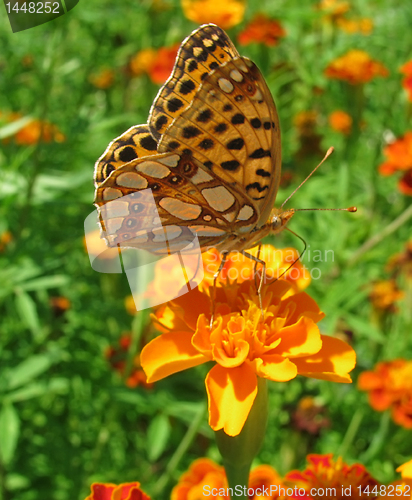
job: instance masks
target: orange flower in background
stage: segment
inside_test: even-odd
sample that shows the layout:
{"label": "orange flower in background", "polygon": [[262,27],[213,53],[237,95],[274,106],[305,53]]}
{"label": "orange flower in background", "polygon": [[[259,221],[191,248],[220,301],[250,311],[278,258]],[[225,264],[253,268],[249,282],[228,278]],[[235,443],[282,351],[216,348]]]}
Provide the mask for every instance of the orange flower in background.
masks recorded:
{"label": "orange flower in background", "polygon": [[402,359],[398,359],[391,361],[378,363],[373,371],[366,371],[360,374],[358,381],[358,386],[360,390],[368,392],[369,403],[375,411],[384,411],[391,408],[392,417],[395,423],[408,429],[412,429],[412,362]]}
{"label": "orange flower in background", "polygon": [[247,45],[254,42],[264,44],[268,46],[274,46],[278,44],[280,38],[285,36],[287,34],[278,20],[269,18],[264,14],[257,14],[247,25],[244,30],[239,33],[238,40],[241,45]]}
{"label": "orange flower in background", "polygon": [[343,56],[336,59],[329,64],[325,71],[325,75],[330,78],[342,80],[354,85],[366,83],[378,76],[388,76],[389,72],[381,63],[372,59],[367,52],[357,49],[353,49]]}
{"label": "orange flower in background", "polygon": [[148,73],[153,83],[158,84],[163,84],[167,79],[170,75],[173,69],[175,62],[179,45],[179,43],[171,47],[163,47],[159,49],[154,60],[148,70]]}
{"label": "orange flower in background", "polygon": [[328,118],[328,122],[332,129],[345,135],[350,134],[352,125],[352,120],[351,116],[347,113],[341,110],[337,110],[330,114]]}
{"label": "orange flower in background", "polygon": [[12,233],[9,231],[4,231],[0,236],[0,252],[3,252],[11,242],[13,239]]}
{"label": "orange flower in background", "polygon": [[324,11],[326,14],[326,20],[335,20],[343,15],[350,10],[350,5],[348,1],[342,0],[323,0],[317,5],[318,9]]}
{"label": "orange flower in background", "polygon": [[[47,143],[52,142],[64,142],[66,138],[63,133],[59,130],[57,126],[46,121],[42,121],[37,119],[33,119],[25,125],[13,135],[15,143],[19,145],[31,145],[36,144],[41,141]],[[20,119],[24,116],[19,113],[8,113],[4,114],[0,113],[0,117],[7,123],[11,123]],[[8,142],[9,137],[3,141]]]}
{"label": "orange flower in background", "polygon": [[[110,346],[106,349],[105,356],[112,368],[122,375],[123,375],[126,367],[126,363],[128,355],[128,351],[131,343],[131,334],[125,333],[119,338],[119,347]],[[147,383],[147,378],[140,365],[140,356],[136,355],[133,361],[133,367],[129,376],[125,381],[126,385],[131,388],[134,388],[138,386],[142,386],[146,388],[152,388],[153,384]]]}
{"label": "orange flower in background", "polygon": [[271,280],[262,287],[263,319],[253,279],[223,287],[216,286],[214,323],[210,328],[211,310],[210,287],[198,288],[177,298],[158,310],[156,316],[164,333],[145,346],[141,354],[141,362],[149,382],[154,382],[179,371],[211,361],[216,363],[205,378],[209,404],[209,423],[214,430],[224,429],[225,433],[231,436],[238,435],[247,418],[257,393],[257,376],[278,382],[291,380],[298,375],[338,382],[351,382],[349,375],[355,364],[355,354],[352,348],[340,340],[321,335],[316,323],[324,317],[316,304],[304,291],[290,295],[293,286],[284,280]]}
{"label": "orange flower in background", "polygon": [[90,76],[89,80],[92,85],[100,89],[106,89],[112,86],[114,79],[115,74],[113,70],[109,69],[101,69],[100,71]]}
{"label": "orange flower in background", "polygon": [[[230,500],[226,475],[224,468],[207,458],[201,458],[194,461],[186,472],[180,478],[177,484],[172,491],[171,496],[171,500],[192,500],[206,497],[217,499],[225,499]],[[268,465],[261,465],[254,468],[249,475],[248,494],[250,500],[262,498],[273,499],[279,498],[278,493],[282,483],[280,477],[272,467]]]}
{"label": "orange flower in background", "polygon": [[215,23],[223,29],[228,29],[240,23],[243,19],[246,6],[246,0],[181,0],[181,5],[186,18],[198,24]]}
{"label": "orange flower in background", "polygon": [[144,73],[149,73],[150,69],[154,63],[156,59],[157,55],[157,50],[149,48],[140,51],[135,55],[131,59],[129,63],[128,68],[132,76],[138,76]]}
{"label": "orange flower in background", "polygon": [[[271,245],[262,245],[259,258],[266,263],[266,275],[267,279],[280,278],[284,279],[293,285],[295,291],[301,291],[308,287],[311,281],[310,271],[299,260],[299,253],[296,249],[292,248],[277,249]],[[218,278],[218,282],[223,283],[236,281],[240,283],[244,281],[253,279],[255,270],[256,263],[249,258],[237,252],[232,252],[229,256]],[[212,286],[214,274],[218,271],[222,257],[216,249],[211,249],[202,254],[204,270],[205,273],[203,287],[206,283]],[[258,246],[248,251],[252,256],[258,257]],[[261,270],[262,265],[258,264],[256,269]]]}
{"label": "orange flower in background", "polygon": [[412,132],[408,131],[403,136],[384,148],[384,154],[388,159],[378,167],[380,175],[388,176],[400,171],[404,172],[398,183],[398,188],[403,194],[412,195]]}
{"label": "orange flower in background", "polygon": [[336,22],[338,27],[343,31],[349,34],[359,33],[365,35],[370,35],[373,29],[373,24],[372,20],[367,18],[357,19],[348,19],[344,17],[340,17]]}
{"label": "orange flower in background", "polygon": [[375,309],[382,311],[396,312],[396,308],[395,303],[400,300],[404,297],[404,292],[398,289],[397,285],[395,280],[383,280],[373,283],[372,290],[369,295],[370,300]]}
{"label": "orange flower in background", "polygon": [[408,100],[412,102],[412,60],[403,65],[400,69],[400,72],[405,75],[405,76],[402,81],[402,85],[406,91],[407,92]]}
{"label": "orange flower in background", "polygon": [[[325,498],[332,498],[335,500],[341,500],[349,498],[356,499],[376,498],[379,495],[374,495],[369,492],[376,486],[379,490],[380,483],[372,477],[363,465],[359,464],[349,465],[345,464],[340,457],[334,462],[332,454],[320,455],[312,454],[307,456],[308,467],[302,472],[296,470],[288,473],[285,477],[285,483],[288,483],[306,491],[306,496],[300,495],[291,498],[303,498],[317,500],[325,500]],[[363,491],[368,487],[369,494]],[[362,493],[359,493],[359,486]]]}
{"label": "orange flower in background", "polygon": [[130,483],[124,483],[117,485],[110,483],[94,483],[91,487],[91,494],[84,500],[150,500],[150,497],[143,492],[140,488],[140,482],[132,482]]}
{"label": "orange flower in background", "polygon": [[56,317],[63,315],[66,311],[70,309],[71,305],[71,304],[70,300],[66,297],[62,296],[56,296],[54,297],[50,297],[49,302],[52,309]]}

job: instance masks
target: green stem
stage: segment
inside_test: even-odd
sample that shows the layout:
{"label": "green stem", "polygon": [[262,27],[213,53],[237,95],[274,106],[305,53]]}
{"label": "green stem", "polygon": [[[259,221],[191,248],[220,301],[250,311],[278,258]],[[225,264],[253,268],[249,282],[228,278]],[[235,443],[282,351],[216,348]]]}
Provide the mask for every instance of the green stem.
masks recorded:
{"label": "green stem", "polygon": [[162,493],[172,477],[175,470],[183,457],[184,457],[192,443],[204,419],[206,411],[206,405],[202,404],[199,409],[181,442],[173,455],[169,461],[165,471],[156,484],[152,492],[151,498],[162,498]]}
{"label": "green stem", "polygon": [[344,457],[351,446],[355,437],[356,437],[358,431],[361,423],[364,416],[364,408],[359,408],[354,414],[349,425],[345,435],[339,448],[338,447],[337,456],[341,456]]}
{"label": "green stem", "polygon": [[[236,436],[228,436],[222,429],[215,433],[217,445],[222,456],[229,487],[233,492],[232,498],[247,500],[249,498],[247,494],[250,467],[262,444],[265,434],[268,413],[267,386],[266,380],[262,378],[258,378],[258,389],[256,397],[247,419],[240,434]],[[243,492],[242,496],[239,492]]]}

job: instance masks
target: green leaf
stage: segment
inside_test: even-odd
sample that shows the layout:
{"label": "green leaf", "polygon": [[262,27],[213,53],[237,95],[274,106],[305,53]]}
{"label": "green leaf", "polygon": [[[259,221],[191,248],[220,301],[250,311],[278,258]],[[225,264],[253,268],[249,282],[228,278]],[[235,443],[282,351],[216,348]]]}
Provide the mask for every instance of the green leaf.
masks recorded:
{"label": "green leaf", "polygon": [[13,458],[17,443],[20,430],[20,421],[17,413],[13,405],[9,402],[5,403],[0,411],[0,453],[2,460],[5,465],[9,464]]}
{"label": "green leaf", "polygon": [[41,354],[43,355],[34,355],[24,361],[9,371],[8,376],[9,381],[8,388],[13,389],[23,385],[32,380],[32,379],[48,370],[53,363],[53,358],[49,355]]}
{"label": "green leaf", "polygon": [[27,291],[44,290],[42,289],[56,288],[61,287],[67,285],[68,281],[68,277],[64,275],[55,275],[53,276],[47,276],[38,278],[21,284],[20,286],[23,290]]}
{"label": "green leaf", "polygon": [[40,328],[40,324],[36,306],[32,298],[25,291],[19,290],[16,295],[16,306],[22,320],[25,324],[31,331],[34,336],[38,335]]}
{"label": "green leaf", "polygon": [[148,457],[151,462],[153,462],[158,459],[165,449],[171,433],[171,428],[169,420],[167,416],[163,414],[159,414],[152,420],[148,430],[147,439],[148,437]]}

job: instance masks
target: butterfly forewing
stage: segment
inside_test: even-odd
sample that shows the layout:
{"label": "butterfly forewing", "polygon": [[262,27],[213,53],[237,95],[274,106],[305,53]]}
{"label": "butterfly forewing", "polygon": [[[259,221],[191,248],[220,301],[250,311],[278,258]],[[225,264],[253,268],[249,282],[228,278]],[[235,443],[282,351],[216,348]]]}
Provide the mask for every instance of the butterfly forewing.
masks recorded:
{"label": "butterfly forewing", "polygon": [[191,103],[198,89],[210,72],[221,64],[239,56],[238,52],[225,32],[215,25],[205,25],[196,30],[182,42],[172,74],[160,91],[154,102],[149,115],[149,124],[152,135],[157,141],[175,117],[179,116]]}
{"label": "butterfly forewing", "polygon": [[128,162],[141,157],[152,155],[157,153],[157,144],[150,133],[148,125],[138,125],[132,127],[111,142],[104,153],[97,161],[95,165],[94,178],[96,188],[108,178],[111,172]]}
{"label": "butterfly forewing", "polygon": [[256,66],[248,59],[239,57],[225,63],[214,70],[204,81],[191,105],[168,127],[159,141],[158,151],[174,151],[179,153],[190,150],[195,158],[202,162],[212,173],[226,184],[236,185],[237,189],[250,198],[256,207],[265,212],[261,220],[263,224],[267,221],[268,213],[263,209],[267,206],[272,208],[279,181],[280,159],[280,141],[279,122],[273,100],[261,74]]}

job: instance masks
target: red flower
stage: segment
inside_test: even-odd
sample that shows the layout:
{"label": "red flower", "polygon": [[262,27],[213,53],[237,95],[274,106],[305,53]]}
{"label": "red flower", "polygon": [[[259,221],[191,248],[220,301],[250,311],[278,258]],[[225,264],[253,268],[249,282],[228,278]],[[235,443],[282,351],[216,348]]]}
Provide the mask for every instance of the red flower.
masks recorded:
{"label": "red flower", "polygon": [[400,69],[400,72],[406,76],[402,79],[402,84],[407,93],[408,97],[408,100],[412,102],[412,60],[403,65]]}
{"label": "red flower", "polygon": [[140,488],[140,482],[133,482],[131,483],[123,483],[119,485],[108,483],[94,483],[91,487],[91,494],[84,500],[151,500],[149,496],[144,493]]}
{"label": "red flower", "polygon": [[286,33],[278,20],[268,18],[265,14],[257,14],[241,33],[238,36],[238,40],[241,45],[247,45],[254,42],[258,43],[262,43],[268,46],[274,46],[278,44],[280,38],[285,36]]}

